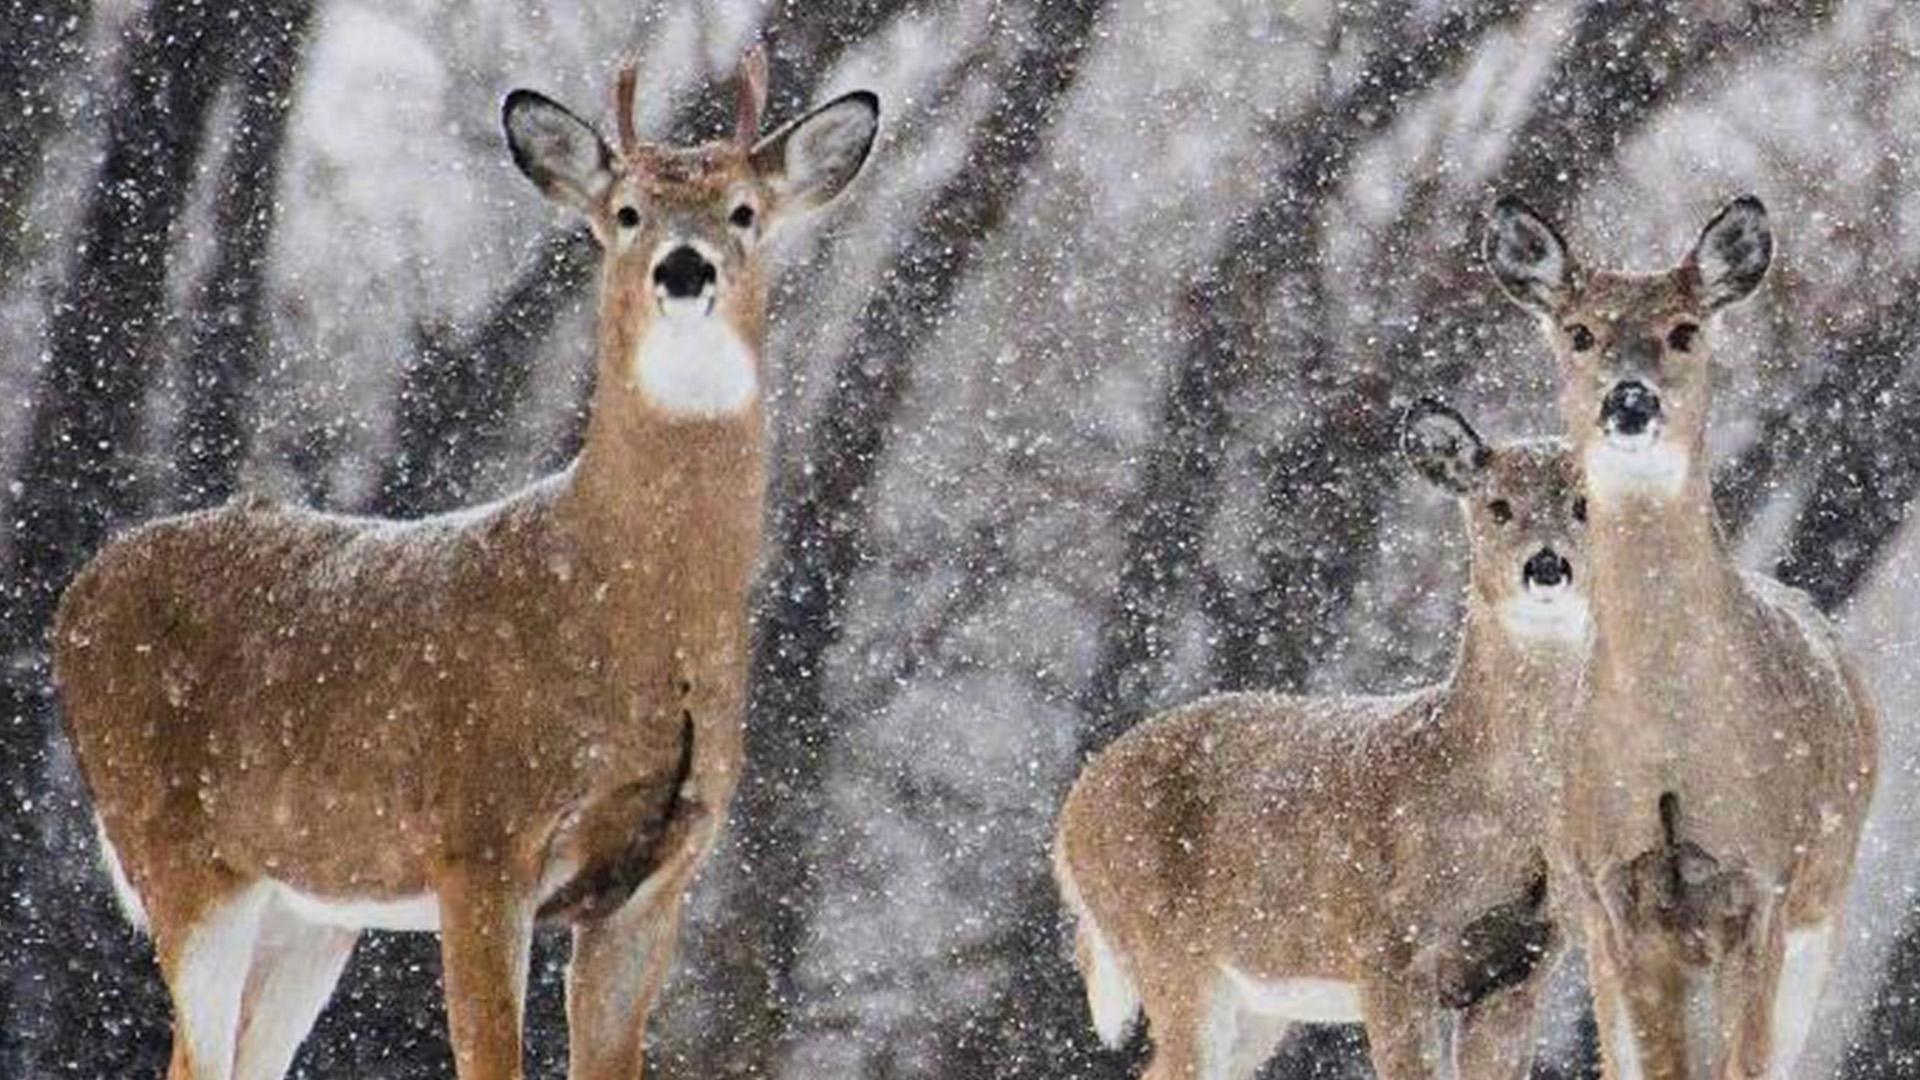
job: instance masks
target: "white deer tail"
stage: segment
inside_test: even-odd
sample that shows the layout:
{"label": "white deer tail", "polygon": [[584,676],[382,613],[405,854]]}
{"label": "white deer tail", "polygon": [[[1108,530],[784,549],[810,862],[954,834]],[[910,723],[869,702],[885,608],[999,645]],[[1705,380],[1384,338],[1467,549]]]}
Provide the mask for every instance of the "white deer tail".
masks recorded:
{"label": "white deer tail", "polygon": [[1085,985],[1093,1024],[1102,1044],[1117,1050],[1125,1043],[1141,1008],[1139,992],[1085,904],[1071,874],[1062,844],[1056,843],[1054,863],[1056,884],[1075,925],[1075,960]]}

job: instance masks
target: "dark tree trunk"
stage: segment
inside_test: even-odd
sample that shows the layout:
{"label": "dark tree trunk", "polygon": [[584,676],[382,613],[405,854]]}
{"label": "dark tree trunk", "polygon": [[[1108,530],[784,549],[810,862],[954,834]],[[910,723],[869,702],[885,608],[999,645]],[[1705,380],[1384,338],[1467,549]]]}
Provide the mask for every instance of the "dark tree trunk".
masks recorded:
{"label": "dark tree trunk", "polygon": [[[41,978],[10,975],[13,1006],[35,1025],[6,1024],[5,1061],[23,1066],[18,1075],[147,1073],[155,1068],[162,1016],[152,982],[128,977],[149,968],[91,875],[91,837],[76,824],[85,814],[70,790],[50,789],[51,710],[45,680],[44,636],[58,596],[113,523],[137,517],[141,494],[132,465],[146,393],[161,365],[166,323],[166,277],[174,225],[188,194],[234,26],[225,8],[186,0],[160,0],[136,24],[105,111],[108,133],[103,161],[81,227],[76,260],[50,323],[47,362],[38,387],[27,445],[8,514],[15,527],[8,578],[4,641],[7,663],[0,712],[7,720],[0,753],[6,788],[3,842],[12,854],[0,864],[15,949],[38,960],[17,966]],[[25,877],[28,868],[82,867],[82,873]],[[129,1032],[127,1015],[151,1019]],[[85,1008],[66,999],[84,992]]]}
{"label": "dark tree trunk", "polygon": [[732,958],[757,970],[732,974],[726,984],[739,989],[730,1011],[750,1038],[715,1051],[764,1069],[778,1057],[798,1003],[795,968],[818,884],[810,859],[823,817],[821,788],[834,734],[822,676],[853,580],[865,556],[868,494],[886,453],[911,359],[947,318],[955,293],[992,242],[1078,75],[1102,4],[1097,0],[1037,4],[1002,92],[971,137],[965,161],[930,202],[860,313],[849,349],[832,364],[833,379],[800,468],[786,468],[777,495],[770,576],[762,592],[754,656],[746,775],[736,819],[743,856],[751,866],[752,911],[733,920],[756,943],[751,954]]}
{"label": "dark tree trunk", "polygon": [[268,348],[266,329],[270,246],[278,213],[277,187],[283,146],[303,46],[314,7],[308,0],[280,0],[255,12],[257,35],[239,43],[238,114],[216,202],[217,256],[190,314],[184,409],[175,441],[173,506],[178,510],[217,505],[232,495],[251,441],[245,399]]}
{"label": "dark tree trunk", "polygon": [[0,177],[0,284],[12,280],[27,227],[32,194],[44,161],[46,144],[62,117],[59,100],[62,78],[80,55],[91,5],[83,0],[0,0],[0,57],[8,58],[0,67]]}

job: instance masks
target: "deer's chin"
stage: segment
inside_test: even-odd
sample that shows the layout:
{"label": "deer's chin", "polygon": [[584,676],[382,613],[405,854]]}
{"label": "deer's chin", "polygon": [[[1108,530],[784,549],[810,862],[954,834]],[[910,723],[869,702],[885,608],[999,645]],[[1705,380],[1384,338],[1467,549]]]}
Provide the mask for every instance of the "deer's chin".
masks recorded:
{"label": "deer's chin", "polygon": [[[735,415],[749,409],[759,394],[756,356],[727,319],[689,311],[672,315],[663,310],[662,316],[653,320],[648,332],[636,348],[632,362],[631,381],[649,403],[672,416],[694,419],[711,419]],[[688,302],[711,306],[703,298]]]}
{"label": "deer's chin", "polygon": [[1670,499],[1679,495],[1686,483],[1691,462],[1688,450],[1662,438],[1655,431],[1641,435],[1627,436],[1611,433],[1603,435],[1588,447],[1584,455],[1585,476],[1590,495],[1603,502],[1632,497]]}
{"label": "deer's chin", "polygon": [[1565,585],[1547,588],[1526,587],[1521,593],[1502,602],[1497,610],[1501,624],[1514,639],[1524,645],[1576,649],[1586,647],[1592,622],[1586,597]]}

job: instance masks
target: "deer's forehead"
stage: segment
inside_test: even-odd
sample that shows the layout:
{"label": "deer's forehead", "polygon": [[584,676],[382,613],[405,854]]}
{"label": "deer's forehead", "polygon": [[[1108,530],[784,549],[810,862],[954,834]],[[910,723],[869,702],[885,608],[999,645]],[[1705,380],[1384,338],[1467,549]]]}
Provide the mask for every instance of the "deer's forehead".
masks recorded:
{"label": "deer's forehead", "polygon": [[1621,274],[1601,272],[1593,275],[1580,291],[1576,308],[1588,317],[1611,323],[1658,321],[1689,310],[1693,307],[1693,299],[1676,274],[1669,273],[1649,274]]}
{"label": "deer's forehead", "polygon": [[640,158],[629,171],[629,183],[640,194],[658,203],[687,206],[708,204],[725,196],[729,191],[752,178],[752,172],[744,152],[730,144],[715,143],[687,149],[654,149]]}
{"label": "deer's forehead", "polygon": [[1577,491],[1579,484],[1578,468],[1572,453],[1556,443],[1542,443],[1538,445],[1523,445],[1504,448],[1494,455],[1490,473],[1491,487],[1512,501],[1552,501],[1561,499]]}

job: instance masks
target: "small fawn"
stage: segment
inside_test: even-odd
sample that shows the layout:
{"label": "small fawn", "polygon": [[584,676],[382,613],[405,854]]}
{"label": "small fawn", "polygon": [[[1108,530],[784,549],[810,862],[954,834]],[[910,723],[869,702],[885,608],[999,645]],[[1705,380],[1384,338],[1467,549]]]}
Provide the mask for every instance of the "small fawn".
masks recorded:
{"label": "small fawn", "polygon": [[1076,953],[1098,1034],[1115,1047],[1143,1007],[1155,1048],[1148,1076],[1155,1079],[1252,1077],[1292,1022],[1362,1022],[1382,1080],[1442,1076],[1450,1016],[1459,1075],[1522,1080],[1531,1062],[1534,1004],[1559,940],[1547,913],[1545,863],[1538,836],[1553,796],[1548,749],[1582,678],[1589,639],[1583,503],[1573,456],[1558,442],[1528,441],[1490,448],[1452,410],[1425,402],[1409,413],[1403,444],[1421,474],[1460,500],[1471,543],[1471,579],[1458,654],[1448,680],[1413,693],[1384,697],[1303,697],[1248,692],[1209,697],[1146,721],[1093,760],[1075,782],[1059,819],[1053,851],[1057,885],[1076,923]]}
{"label": "small fawn", "polygon": [[633,126],[634,68],[617,81],[618,150],[562,106],[526,89],[508,95],[502,116],[514,162],[551,199],[584,215],[602,248],[595,387],[585,444],[574,465],[493,505],[409,523],[328,515],[251,500],[150,524],[108,545],[67,590],[56,622],[56,672],[69,733],[93,800],[108,861],[130,911],[146,918],[175,1010],[172,1080],[281,1077],[365,928],[439,931],[451,1038],[461,1080],[518,1078],[530,935],[537,919],[571,923],[574,945],[567,983],[571,1078],[639,1077],[647,1018],[673,951],[685,892],[714,844],[741,769],[749,590],[761,543],[765,435],[760,394],[767,287],[763,242],[770,230],[835,196],[858,172],[877,133],[877,99],[851,93],[760,139],[766,63],[756,50],[742,69],[734,138],[683,150],[640,142]]}
{"label": "small fawn", "polygon": [[[1877,710],[1830,628],[1805,595],[1735,564],[1713,513],[1706,453],[1713,315],[1756,290],[1771,262],[1772,239],[1763,205],[1749,195],[1721,210],[1677,268],[1648,275],[1585,270],[1554,228],[1514,198],[1494,206],[1484,257],[1508,294],[1537,317],[1566,377],[1560,405],[1584,472],[1592,513],[1594,657],[1571,742],[1556,758],[1565,767],[1565,804],[1550,851],[1559,896],[1581,907],[1606,1060],[1615,1077],[1788,1077],[1808,1032],[1840,920],[1877,768]],[[1699,991],[1711,998],[1711,1025],[1689,1033],[1689,1001]]]}

